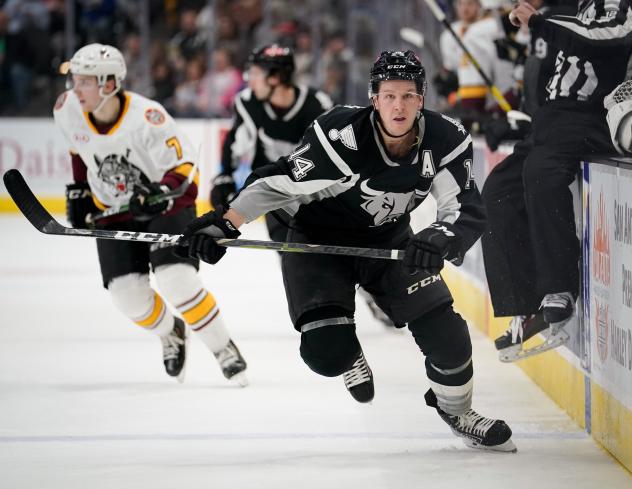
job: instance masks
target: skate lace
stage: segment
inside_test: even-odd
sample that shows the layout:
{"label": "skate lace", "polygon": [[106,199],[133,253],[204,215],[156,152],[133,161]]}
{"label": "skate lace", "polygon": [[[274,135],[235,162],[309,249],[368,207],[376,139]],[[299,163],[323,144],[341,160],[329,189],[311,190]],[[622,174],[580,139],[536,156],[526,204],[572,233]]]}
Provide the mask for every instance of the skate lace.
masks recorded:
{"label": "skate lace", "polygon": [[229,343],[225,348],[220,351],[215,355],[218,362],[221,368],[224,368],[238,361],[239,361],[239,356],[236,351]]}
{"label": "skate lace", "polygon": [[473,409],[468,409],[463,415],[457,416],[457,429],[480,437],[484,437],[489,429],[490,429],[497,420],[484,417],[475,412]]}
{"label": "skate lace", "polygon": [[169,360],[177,358],[180,350],[180,346],[184,344],[184,340],[178,336],[174,331],[166,336],[162,337],[161,338],[163,349],[163,360]]}
{"label": "skate lace", "polygon": [[371,374],[367,363],[364,358],[363,353],[362,352],[354,363],[351,369],[343,373],[343,378],[345,385],[348,389],[371,380]]}
{"label": "skate lace", "polygon": [[518,337],[523,338],[524,336],[524,324],[526,320],[526,316],[514,316],[511,320],[510,325],[510,329],[511,333],[512,343],[517,343]]}

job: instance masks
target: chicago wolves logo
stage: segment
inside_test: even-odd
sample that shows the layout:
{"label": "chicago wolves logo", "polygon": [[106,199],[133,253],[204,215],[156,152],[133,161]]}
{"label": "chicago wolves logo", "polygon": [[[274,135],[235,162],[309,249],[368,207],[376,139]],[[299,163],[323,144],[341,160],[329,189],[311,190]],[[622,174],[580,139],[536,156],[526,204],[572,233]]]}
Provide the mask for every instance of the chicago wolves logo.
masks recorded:
{"label": "chicago wolves logo", "polygon": [[353,129],[351,123],[341,130],[331,129],[328,134],[329,138],[333,141],[340,140],[343,145],[349,149],[354,150],[358,150],[357,145]]}
{"label": "chicago wolves logo", "polygon": [[368,179],[359,184],[362,192],[362,197],[366,201],[360,206],[374,218],[374,225],[379,226],[386,223],[394,221],[401,216],[414,205],[413,192],[405,193],[386,192],[372,189],[368,186]]}
{"label": "chicago wolves logo", "polygon": [[112,187],[116,196],[125,194],[132,191],[135,184],[141,182],[141,171],[129,162],[128,158],[130,150],[128,150],[126,155],[109,154],[101,161],[95,153],[94,158],[96,163],[99,168],[98,173],[98,177]]}

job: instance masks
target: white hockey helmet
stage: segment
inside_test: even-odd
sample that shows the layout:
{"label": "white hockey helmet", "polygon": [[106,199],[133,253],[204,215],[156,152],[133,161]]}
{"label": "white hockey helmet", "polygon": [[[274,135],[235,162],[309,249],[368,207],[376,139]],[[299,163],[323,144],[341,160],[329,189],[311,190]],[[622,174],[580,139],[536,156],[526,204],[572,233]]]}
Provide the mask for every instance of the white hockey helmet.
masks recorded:
{"label": "white hockey helmet", "polygon": [[512,0],[479,0],[482,9],[485,10],[495,11],[501,9],[511,9],[512,5]]}
{"label": "white hockey helmet", "polygon": [[107,80],[108,76],[113,76],[116,82],[117,88],[117,92],[126,76],[127,72],[125,61],[121,52],[113,46],[94,43],[80,48],[72,57],[70,61],[69,72],[76,75],[81,75],[96,76],[100,86],[104,85]]}
{"label": "white hockey helmet", "polygon": [[604,106],[608,111],[606,116],[611,136],[612,141],[615,147],[621,154],[632,153],[632,80],[628,80],[619,85],[608,95],[604,99]]}

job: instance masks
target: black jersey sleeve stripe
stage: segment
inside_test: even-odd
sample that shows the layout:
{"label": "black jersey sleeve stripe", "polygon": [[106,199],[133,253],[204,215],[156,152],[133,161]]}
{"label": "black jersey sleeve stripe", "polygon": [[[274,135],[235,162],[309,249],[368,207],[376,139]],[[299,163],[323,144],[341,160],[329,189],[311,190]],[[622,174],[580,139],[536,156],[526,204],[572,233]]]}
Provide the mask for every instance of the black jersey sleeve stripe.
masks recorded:
{"label": "black jersey sleeve stripe", "polygon": [[244,104],[240,93],[240,96],[236,97],[235,102],[235,107],[237,112],[246,126],[250,134],[254,136],[257,134],[257,129],[255,124],[252,118],[248,112]]}
{"label": "black jersey sleeve stripe", "polygon": [[236,96],[234,101],[235,111],[235,119],[232,127],[227,135],[222,148],[221,165],[223,173],[231,174],[235,170],[240,157],[244,156],[250,151],[254,151],[256,143],[257,131],[254,123],[243,103],[242,97],[243,91]]}
{"label": "black jersey sleeve stripe", "polygon": [[466,138],[453,150],[448,154],[442,158],[439,164],[439,167],[443,167],[452,161],[468,149],[468,148],[472,142],[471,136],[468,134]]}

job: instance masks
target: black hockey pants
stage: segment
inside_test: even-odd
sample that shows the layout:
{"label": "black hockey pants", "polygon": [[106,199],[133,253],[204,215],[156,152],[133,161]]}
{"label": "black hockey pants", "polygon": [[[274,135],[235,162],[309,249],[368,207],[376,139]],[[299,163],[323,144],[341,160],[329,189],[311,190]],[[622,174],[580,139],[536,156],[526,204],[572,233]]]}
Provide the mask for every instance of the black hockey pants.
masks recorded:
{"label": "black hockey pants", "polygon": [[495,317],[536,313],[544,294],[568,291],[577,295],[579,288],[579,266],[580,248],[576,233],[572,195],[569,188],[578,172],[580,159],[595,153],[614,153],[603,111],[578,106],[552,102],[541,107],[534,117],[532,134],[529,139],[518,144],[513,153],[497,166],[488,177],[483,188],[482,195],[487,209],[488,227],[482,238],[484,261]]}

